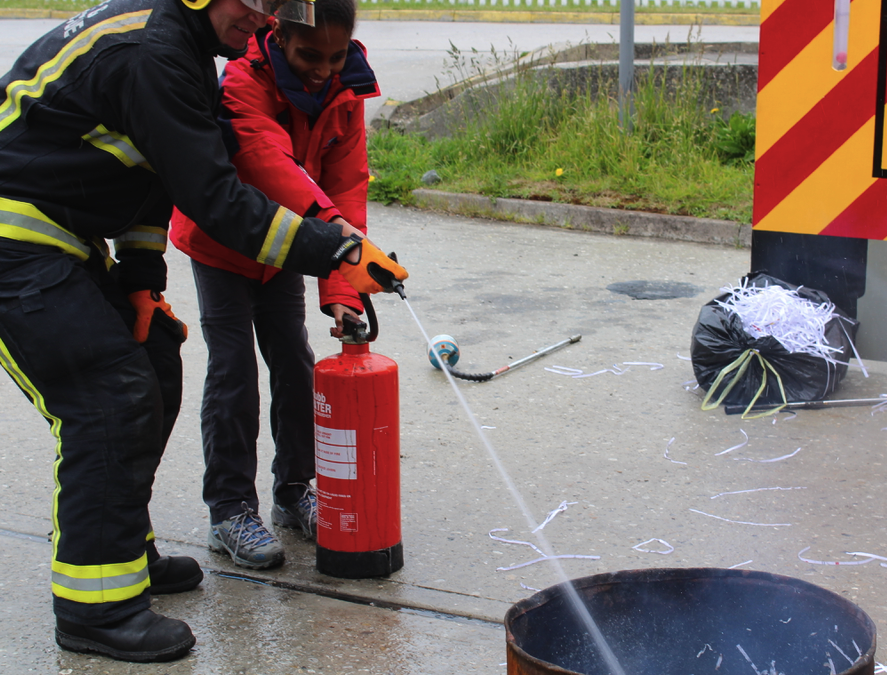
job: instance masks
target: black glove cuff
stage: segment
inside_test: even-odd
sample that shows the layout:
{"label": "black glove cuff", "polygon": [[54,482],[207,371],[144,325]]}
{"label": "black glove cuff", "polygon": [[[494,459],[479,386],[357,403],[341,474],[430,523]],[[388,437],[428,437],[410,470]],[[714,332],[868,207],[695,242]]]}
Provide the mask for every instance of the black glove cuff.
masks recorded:
{"label": "black glove cuff", "polygon": [[331,259],[333,269],[338,269],[341,263],[355,247],[360,247],[362,242],[362,238],[355,234],[352,234],[347,237],[341,237],[339,246],[338,246]]}

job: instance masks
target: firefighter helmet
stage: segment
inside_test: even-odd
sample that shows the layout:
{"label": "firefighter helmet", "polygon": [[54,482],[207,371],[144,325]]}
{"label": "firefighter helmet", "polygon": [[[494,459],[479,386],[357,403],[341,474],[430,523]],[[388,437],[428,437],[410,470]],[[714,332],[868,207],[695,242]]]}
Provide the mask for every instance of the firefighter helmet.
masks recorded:
{"label": "firefighter helmet", "polygon": [[[305,24],[314,27],[314,0],[240,0],[243,4],[255,11],[284,20]],[[198,10],[204,9],[212,0],[181,0],[190,9]]]}

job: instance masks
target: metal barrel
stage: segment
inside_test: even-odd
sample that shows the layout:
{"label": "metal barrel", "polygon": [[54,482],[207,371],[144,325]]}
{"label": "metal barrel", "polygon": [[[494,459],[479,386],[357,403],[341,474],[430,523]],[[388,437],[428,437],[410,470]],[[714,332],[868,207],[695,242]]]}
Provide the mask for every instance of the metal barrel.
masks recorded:
{"label": "metal barrel", "polygon": [[[771,673],[874,675],[876,638],[874,622],[863,610],[838,594],[794,578],[750,570],[706,568],[624,570],[571,581],[626,675],[665,675],[700,672],[719,673]],[[513,605],[505,616],[508,675],[606,675],[610,672],[582,621],[576,617],[562,584],[543,590]]]}

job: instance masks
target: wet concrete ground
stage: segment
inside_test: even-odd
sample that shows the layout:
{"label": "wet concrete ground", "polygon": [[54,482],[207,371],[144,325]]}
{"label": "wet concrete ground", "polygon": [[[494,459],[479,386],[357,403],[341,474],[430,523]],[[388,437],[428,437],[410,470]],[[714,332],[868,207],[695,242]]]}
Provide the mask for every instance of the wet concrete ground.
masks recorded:
{"label": "wet concrete ground", "polygon": [[[792,576],[841,594],[863,608],[887,636],[887,570],[877,560],[864,565],[820,565],[800,560],[852,561],[847,550],[886,556],[884,437],[887,418],[865,407],[812,411],[752,421],[700,409],[701,397],[684,386],[694,376],[687,355],[699,307],[748,271],[747,249],[600,235],[437,215],[401,207],[370,204],[370,233],[383,250],[394,250],[412,275],[406,285],[410,303],[430,336],[448,332],[461,346],[460,369],[470,373],[491,371],[580,332],[583,340],[486,383],[460,383],[460,392],[538,523],[563,501],[574,502],[541,531],[557,553],[600,557],[562,560],[569,578],[650,567],[740,567]],[[375,297],[382,332],[373,349],[398,361],[401,381],[401,476],[405,567],[387,579],[347,581],[324,577],[313,567],[313,546],[284,531],[289,560],[280,570],[244,573],[205,547],[207,515],[199,493],[202,463],[198,417],[205,361],[193,284],[185,256],[171,250],[169,301],[193,330],[185,347],[185,397],[181,415],[156,481],[152,518],[164,552],[195,555],[209,575],[196,592],[156,598],[157,610],[190,623],[199,641],[192,655],[172,665],[138,666],[58,651],[53,641],[49,588],[49,514],[54,446],[46,425],[7,378],[0,384],[0,673],[278,674],[283,673],[505,673],[505,635],[500,623],[511,604],[559,581],[549,562],[503,570],[539,557],[529,547],[493,540],[489,535],[536,543],[535,537],[443,374],[430,366],[422,336],[404,303],[394,296]],[[691,284],[697,295],[667,300],[639,300],[607,290],[610,284],[635,281]],[[887,390],[886,364],[868,363],[870,378],[854,367],[837,393],[837,398],[876,397]],[[266,424],[260,442],[259,492],[268,518],[272,448]],[[328,335],[328,319],[317,312],[310,316],[312,343],[319,359],[340,349]],[[576,379],[546,369],[558,366],[591,373],[627,362],[659,363],[664,367],[630,366],[622,376],[609,373]],[[641,552],[634,547],[655,537],[675,548],[670,554]],[[876,660],[887,662],[884,646]]]}

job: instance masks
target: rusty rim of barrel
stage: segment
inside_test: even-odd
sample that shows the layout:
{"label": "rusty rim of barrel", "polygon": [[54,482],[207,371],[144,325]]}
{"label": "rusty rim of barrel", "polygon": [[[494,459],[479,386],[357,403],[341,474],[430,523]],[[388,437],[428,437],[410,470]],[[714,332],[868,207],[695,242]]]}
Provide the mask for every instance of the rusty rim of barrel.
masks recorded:
{"label": "rusty rim of barrel", "polygon": [[[570,581],[582,597],[583,590],[596,587],[595,595],[617,584],[630,584],[634,585],[674,581],[685,582],[696,580],[735,579],[762,584],[777,584],[790,587],[800,592],[827,599],[860,621],[860,625],[871,639],[870,645],[851,667],[835,675],[874,673],[874,658],[877,646],[875,624],[866,612],[849,600],[834,592],[811,583],[791,577],[761,571],[734,569],[710,568],[651,568],[634,570],[623,570],[574,579]],[[509,673],[541,673],[559,675],[584,675],[532,656],[518,645],[512,627],[515,621],[526,614],[565,594],[563,588],[566,581],[542,590],[512,605],[505,617],[506,640]],[[529,666],[512,670],[513,664]],[[866,668],[862,671],[858,665]]]}

